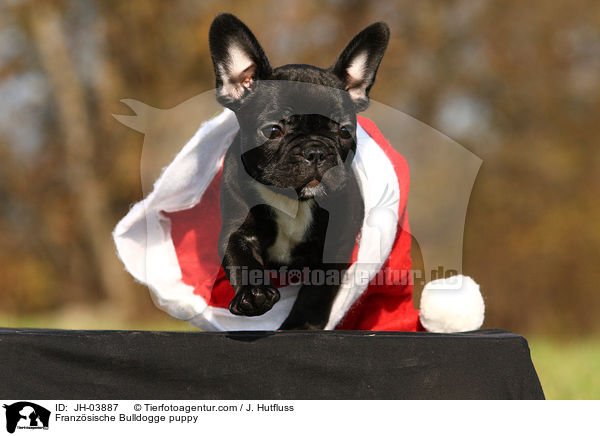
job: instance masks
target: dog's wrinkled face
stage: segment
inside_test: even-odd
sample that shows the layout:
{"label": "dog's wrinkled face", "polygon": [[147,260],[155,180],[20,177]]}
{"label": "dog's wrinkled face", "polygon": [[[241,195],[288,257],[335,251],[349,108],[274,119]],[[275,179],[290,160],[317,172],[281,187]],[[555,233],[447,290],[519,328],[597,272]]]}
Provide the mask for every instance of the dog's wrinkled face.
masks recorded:
{"label": "dog's wrinkled face", "polygon": [[350,176],[350,166],[356,150],[356,113],[367,108],[369,100],[368,95],[389,38],[388,27],[382,23],[375,23],[358,34],[349,44],[331,68],[323,69],[307,65],[288,65],[272,69],[266,56],[254,36],[246,26],[233,15],[223,14],[214,19],[210,32],[210,48],[215,69],[218,101],[235,112],[240,124],[241,159],[248,174],[257,181],[272,188],[295,193],[300,201],[322,196],[341,190]]}
{"label": "dog's wrinkled face", "polygon": [[340,190],[344,187],[356,148],[356,112],[348,93],[334,88],[298,82],[284,81],[261,81],[249,101],[237,112],[241,128],[242,161],[247,172],[256,180],[271,187],[294,190],[299,199],[304,200]]}

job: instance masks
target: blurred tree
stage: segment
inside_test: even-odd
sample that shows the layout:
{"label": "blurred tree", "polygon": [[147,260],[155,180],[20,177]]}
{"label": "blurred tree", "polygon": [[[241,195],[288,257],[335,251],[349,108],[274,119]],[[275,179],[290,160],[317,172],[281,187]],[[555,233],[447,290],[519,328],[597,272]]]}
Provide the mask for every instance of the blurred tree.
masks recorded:
{"label": "blurred tree", "polygon": [[95,172],[94,151],[96,144],[96,137],[91,126],[83,88],[68,50],[67,38],[64,32],[58,10],[49,3],[44,3],[37,6],[35,17],[30,22],[33,39],[50,82],[58,111],[58,121],[62,135],[63,154],[61,159],[67,185],[71,191],[82,230],[84,241],[90,248],[92,269],[97,270],[103,293],[116,314],[122,311],[127,313],[133,310],[131,306],[132,298],[130,282],[114,253],[113,243],[108,236],[111,232],[109,206],[105,187]]}

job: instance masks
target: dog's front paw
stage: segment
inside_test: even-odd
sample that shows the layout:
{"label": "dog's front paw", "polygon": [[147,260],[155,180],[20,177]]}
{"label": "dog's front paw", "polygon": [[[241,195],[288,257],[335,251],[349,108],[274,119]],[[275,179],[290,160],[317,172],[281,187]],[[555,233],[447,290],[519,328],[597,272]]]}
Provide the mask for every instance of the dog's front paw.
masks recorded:
{"label": "dog's front paw", "polygon": [[263,314],[270,310],[273,306],[280,298],[279,290],[272,286],[248,286],[241,289],[232,300],[229,306],[230,312],[236,315],[247,316],[258,316]]}

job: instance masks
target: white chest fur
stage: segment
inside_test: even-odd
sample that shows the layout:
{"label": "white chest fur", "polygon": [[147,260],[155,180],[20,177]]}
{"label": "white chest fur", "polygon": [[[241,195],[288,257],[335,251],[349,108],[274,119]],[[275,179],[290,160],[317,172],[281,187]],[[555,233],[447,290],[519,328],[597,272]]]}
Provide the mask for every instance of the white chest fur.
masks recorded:
{"label": "white chest fur", "polygon": [[296,245],[302,242],[313,221],[313,214],[314,200],[300,201],[291,199],[283,195],[274,192],[262,185],[258,185],[258,189],[264,201],[274,209],[276,215],[275,219],[277,226],[277,236],[274,244],[268,248],[268,254],[272,261],[276,261],[286,265],[290,260],[290,254]]}

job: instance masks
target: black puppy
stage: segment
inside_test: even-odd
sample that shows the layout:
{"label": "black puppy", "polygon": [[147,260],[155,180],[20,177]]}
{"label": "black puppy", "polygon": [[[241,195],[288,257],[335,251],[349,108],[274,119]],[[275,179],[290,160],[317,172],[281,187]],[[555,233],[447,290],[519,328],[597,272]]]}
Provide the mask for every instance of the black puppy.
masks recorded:
{"label": "black puppy", "polygon": [[[235,291],[229,309],[235,315],[256,316],[266,313],[280,298],[279,291],[268,283],[244,283],[242,271],[261,271],[281,268],[337,271],[340,278],[349,262],[364,216],[363,203],[359,187],[351,166],[356,150],[356,113],[368,107],[370,90],[389,39],[388,26],[378,22],[363,30],[349,43],[332,67],[323,69],[308,65],[287,65],[273,69],[256,38],[242,22],[231,14],[220,14],[211,24],[209,39],[216,78],[217,100],[236,114],[240,129],[224,160],[221,199],[222,228],[219,240],[219,252],[225,272]],[[281,329],[321,329],[325,327],[340,282],[321,282],[302,285],[289,317],[282,324]]]}

